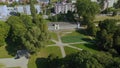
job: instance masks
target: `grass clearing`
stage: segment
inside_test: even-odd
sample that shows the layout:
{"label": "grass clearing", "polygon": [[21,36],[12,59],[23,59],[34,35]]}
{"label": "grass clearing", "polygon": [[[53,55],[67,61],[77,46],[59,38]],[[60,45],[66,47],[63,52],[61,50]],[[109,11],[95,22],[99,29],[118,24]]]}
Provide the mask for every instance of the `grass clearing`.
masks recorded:
{"label": "grass clearing", "polygon": [[48,41],[47,45],[51,45],[56,43],[52,41]]}
{"label": "grass clearing", "polygon": [[89,36],[83,35],[85,34],[81,34],[78,32],[74,31],[74,32],[67,34],[61,37],[62,42],[65,43],[69,43],[82,42],[87,42],[88,40],[89,38],[90,40]]}
{"label": "grass clearing", "polygon": [[8,54],[7,50],[6,50],[5,46],[1,46],[3,47],[0,47],[0,58],[11,58],[12,56]]}
{"label": "grass clearing", "polygon": [[98,22],[96,21],[102,21],[106,19],[111,19],[120,20],[120,15],[115,16],[111,16],[101,15],[102,16],[98,15],[96,16],[94,21]]}
{"label": "grass clearing", "polygon": [[56,33],[54,32],[50,32],[51,39],[58,41],[58,38]]}
{"label": "grass clearing", "polygon": [[73,44],[71,45],[79,48],[80,48],[84,50],[86,50],[94,54],[97,54],[101,52],[99,51],[98,51],[95,45],[89,44]]}
{"label": "grass clearing", "polygon": [[0,62],[0,68],[5,68],[4,64],[1,64]]}
{"label": "grass clearing", "polygon": [[66,46],[64,47],[66,55],[69,55],[73,53],[79,52],[80,51]]}
{"label": "grass clearing", "polygon": [[61,57],[62,57],[61,52],[59,47],[55,46],[52,46],[48,47],[42,48],[38,56],[38,57],[42,57],[46,58],[51,54]]}
{"label": "grass clearing", "polygon": [[28,68],[37,68],[36,61],[37,58],[46,58],[51,54],[56,55],[54,56],[59,56],[61,58],[62,57],[61,52],[59,47],[55,46],[50,46],[52,47],[46,47],[41,49],[41,50],[38,54],[34,55],[32,55],[30,59],[28,64]]}
{"label": "grass clearing", "polygon": [[32,55],[30,59],[29,60],[28,64],[28,68],[37,68],[36,62],[37,56],[38,55]]}

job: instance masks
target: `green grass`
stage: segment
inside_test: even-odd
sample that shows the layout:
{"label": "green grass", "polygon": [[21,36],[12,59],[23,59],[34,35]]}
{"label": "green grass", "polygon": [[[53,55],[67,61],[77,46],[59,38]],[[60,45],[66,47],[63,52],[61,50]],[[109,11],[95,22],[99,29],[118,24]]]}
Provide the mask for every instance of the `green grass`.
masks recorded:
{"label": "green grass", "polygon": [[74,32],[67,34],[61,37],[62,42],[64,43],[68,43],[81,42],[85,42],[88,38],[89,40],[89,37],[79,33],[79,32],[74,31]]}
{"label": "green grass", "polygon": [[54,32],[50,32],[51,39],[58,41],[58,38],[56,33]]}
{"label": "green grass", "polygon": [[80,51],[66,46],[64,47],[66,55],[69,55],[73,53],[79,52]]}
{"label": "green grass", "polygon": [[5,68],[5,66],[4,65],[0,63],[0,68]]}
{"label": "green grass", "polygon": [[36,63],[37,55],[32,55],[30,59],[29,60],[28,64],[28,68],[37,68]]}
{"label": "green grass", "polygon": [[47,57],[51,54],[53,54],[57,56],[62,57],[61,52],[59,47],[55,46],[52,46],[48,47],[41,49],[40,54],[37,56],[42,57]]}
{"label": "green grass", "polygon": [[101,52],[99,51],[98,51],[96,46],[91,44],[73,44],[71,45],[79,48],[80,48],[84,50],[86,50],[94,54],[97,54]]}
{"label": "green grass", "polygon": [[50,46],[52,47],[46,47],[41,49],[40,53],[39,53],[36,55],[32,55],[30,59],[28,64],[28,68],[37,68],[36,63],[36,59],[39,58],[46,58],[51,54],[61,57],[62,57],[61,52],[59,48],[60,47],[54,46]]}
{"label": "green grass", "polygon": [[74,31],[66,35],[69,36],[78,36],[83,35],[78,32]]}
{"label": "green grass", "polygon": [[96,16],[94,21],[102,21],[106,19],[111,19],[120,20],[120,15],[116,15],[118,16]]}
{"label": "green grass", "polygon": [[49,45],[55,44],[55,42],[51,41],[50,41],[46,44]]}
{"label": "green grass", "polygon": [[8,52],[6,50],[5,46],[1,46],[3,47],[0,47],[0,58],[11,58],[12,56],[8,54]]}
{"label": "green grass", "polygon": [[86,42],[81,39],[84,37],[76,36],[66,36],[61,38],[63,43],[68,43],[81,42]]}

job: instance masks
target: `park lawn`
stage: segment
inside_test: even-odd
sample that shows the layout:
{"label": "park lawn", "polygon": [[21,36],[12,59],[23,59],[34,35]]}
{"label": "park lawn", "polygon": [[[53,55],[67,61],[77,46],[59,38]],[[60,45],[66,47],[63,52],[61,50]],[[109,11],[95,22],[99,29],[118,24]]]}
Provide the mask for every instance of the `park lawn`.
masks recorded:
{"label": "park lawn", "polygon": [[5,68],[4,64],[1,64],[0,62],[0,68]]}
{"label": "park lawn", "polygon": [[102,52],[98,51],[96,46],[91,44],[70,44],[73,46],[80,48],[84,50],[86,50],[94,54],[97,54]]}
{"label": "park lawn", "polygon": [[73,53],[79,52],[79,50],[72,48],[66,46],[64,47],[66,55],[69,55]]}
{"label": "park lawn", "polygon": [[51,39],[58,41],[58,38],[56,33],[54,32],[50,32]]}
{"label": "park lawn", "polygon": [[103,15],[105,16],[100,15],[102,16],[98,15],[96,16],[94,21],[96,22],[105,20],[106,19],[111,19],[120,20],[120,15],[114,16],[109,16]]}
{"label": "park lawn", "polygon": [[54,42],[50,40],[50,41],[47,42],[47,45],[51,45],[56,43]]}
{"label": "park lawn", "polygon": [[1,46],[3,47],[0,47],[0,58],[11,58],[12,56],[8,54],[7,50],[6,50],[5,46]]}
{"label": "park lawn", "polygon": [[31,55],[31,59],[30,57],[28,64],[28,68],[37,68],[36,62],[37,56],[38,55]]}
{"label": "park lawn", "polygon": [[48,47],[42,48],[38,56],[38,57],[42,57],[46,58],[51,54],[52,54],[56,56],[62,57],[60,49],[58,46],[50,46]]}
{"label": "park lawn", "polygon": [[90,39],[89,36],[83,35],[85,34],[81,34],[78,32],[74,31],[74,32],[67,34],[61,37],[62,42],[65,43],[69,43],[82,42],[88,42],[85,40]]}
{"label": "park lawn", "polygon": [[46,58],[51,54],[55,55],[61,58],[62,57],[61,52],[59,47],[55,46],[49,46],[51,47],[46,47],[41,49],[41,50],[38,54],[32,55],[30,59],[28,64],[28,68],[37,68],[36,61],[37,58]]}

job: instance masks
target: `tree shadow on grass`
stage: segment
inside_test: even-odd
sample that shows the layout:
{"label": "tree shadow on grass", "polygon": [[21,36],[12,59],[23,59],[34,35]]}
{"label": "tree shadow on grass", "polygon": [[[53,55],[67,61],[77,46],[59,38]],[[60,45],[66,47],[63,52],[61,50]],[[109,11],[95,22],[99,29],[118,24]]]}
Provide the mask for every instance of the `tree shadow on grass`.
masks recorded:
{"label": "tree shadow on grass", "polygon": [[14,56],[16,55],[17,51],[23,49],[24,46],[19,46],[18,47],[19,43],[14,43],[10,40],[12,39],[7,38],[9,39],[6,39],[7,46],[5,47],[8,52],[9,55]]}
{"label": "tree shadow on grass", "polygon": [[96,45],[95,45],[91,43],[87,44],[84,44],[85,47],[95,50],[99,51],[99,50]]}
{"label": "tree shadow on grass", "polygon": [[37,58],[36,61],[37,68],[48,68],[48,59],[46,58]]}
{"label": "tree shadow on grass", "polygon": [[82,38],[83,41],[90,43],[94,43],[96,41],[94,39],[86,38]]}
{"label": "tree shadow on grass", "polygon": [[81,33],[79,34],[87,35],[86,29],[76,29],[76,32]]}
{"label": "tree shadow on grass", "polygon": [[16,52],[17,52],[17,50],[15,46],[11,41],[12,40],[8,39],[5,41],[7,42],[7,46],[5,47],[8,52],[9,55],[14,56],[15,56]]}
{"label": "tree shadow on grass", "polygon": [[61,58],[60,60],[57,56],[50,55],[46,58],[37,58],[36,61],[37,68],[59,68],[57,67],[61,66],[61,61],[60,63]]}

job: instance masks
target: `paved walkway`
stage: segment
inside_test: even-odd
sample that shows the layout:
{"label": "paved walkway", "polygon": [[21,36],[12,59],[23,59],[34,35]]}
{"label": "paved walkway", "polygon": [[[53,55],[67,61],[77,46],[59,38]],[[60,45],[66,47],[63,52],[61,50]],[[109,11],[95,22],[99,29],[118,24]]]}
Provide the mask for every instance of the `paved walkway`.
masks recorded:
{"label": "paved walkway", "polygon": [[[77,23],[73,22],[49,22],[48,25],[48,29],[51,30],[55,30],[55,26],[52,25],[55,24],[59,24],[60,30],[63,30],[68,29],[66,30],[71,29],[76,29],[78,27]],[[84,29],[86,27],[80,27],[80,29]]]}
{"label": "paved walkway", "polygon": [[59,32],[57,32],[58,40],[58,42],[56,44],[60,47],[62,55],[62,57],[65,57],[66,55],[63,44],[61,40],[61,38],[59,34]]}
{"label": "paved walkway", "polygon": [[10,68],[14,67],[27,68],[28,61],[29,60],[24,57],[19,58],[21,59],[8,58],[4,58],[0,59],[0,63],[5,65],[6,67],[7,68],[12,67]]}
{"label": "paved walkway", "polygon": [[61,38],[59,34],[59,31],[55,32],[57,33],[58,41],[52,39],[52,41],[56,43],[55,45],[48,45],[48,47],[51,46],[59,46],[62,54],[62,57],[65,57],[66,55],[64,48],[64,46],[65,46],[79,50],[83,50],[80,48],[69,45],[71,44],[75,44],[84,43],[88,43],[86,42],[81,42],[69,43],[62,43]]}

